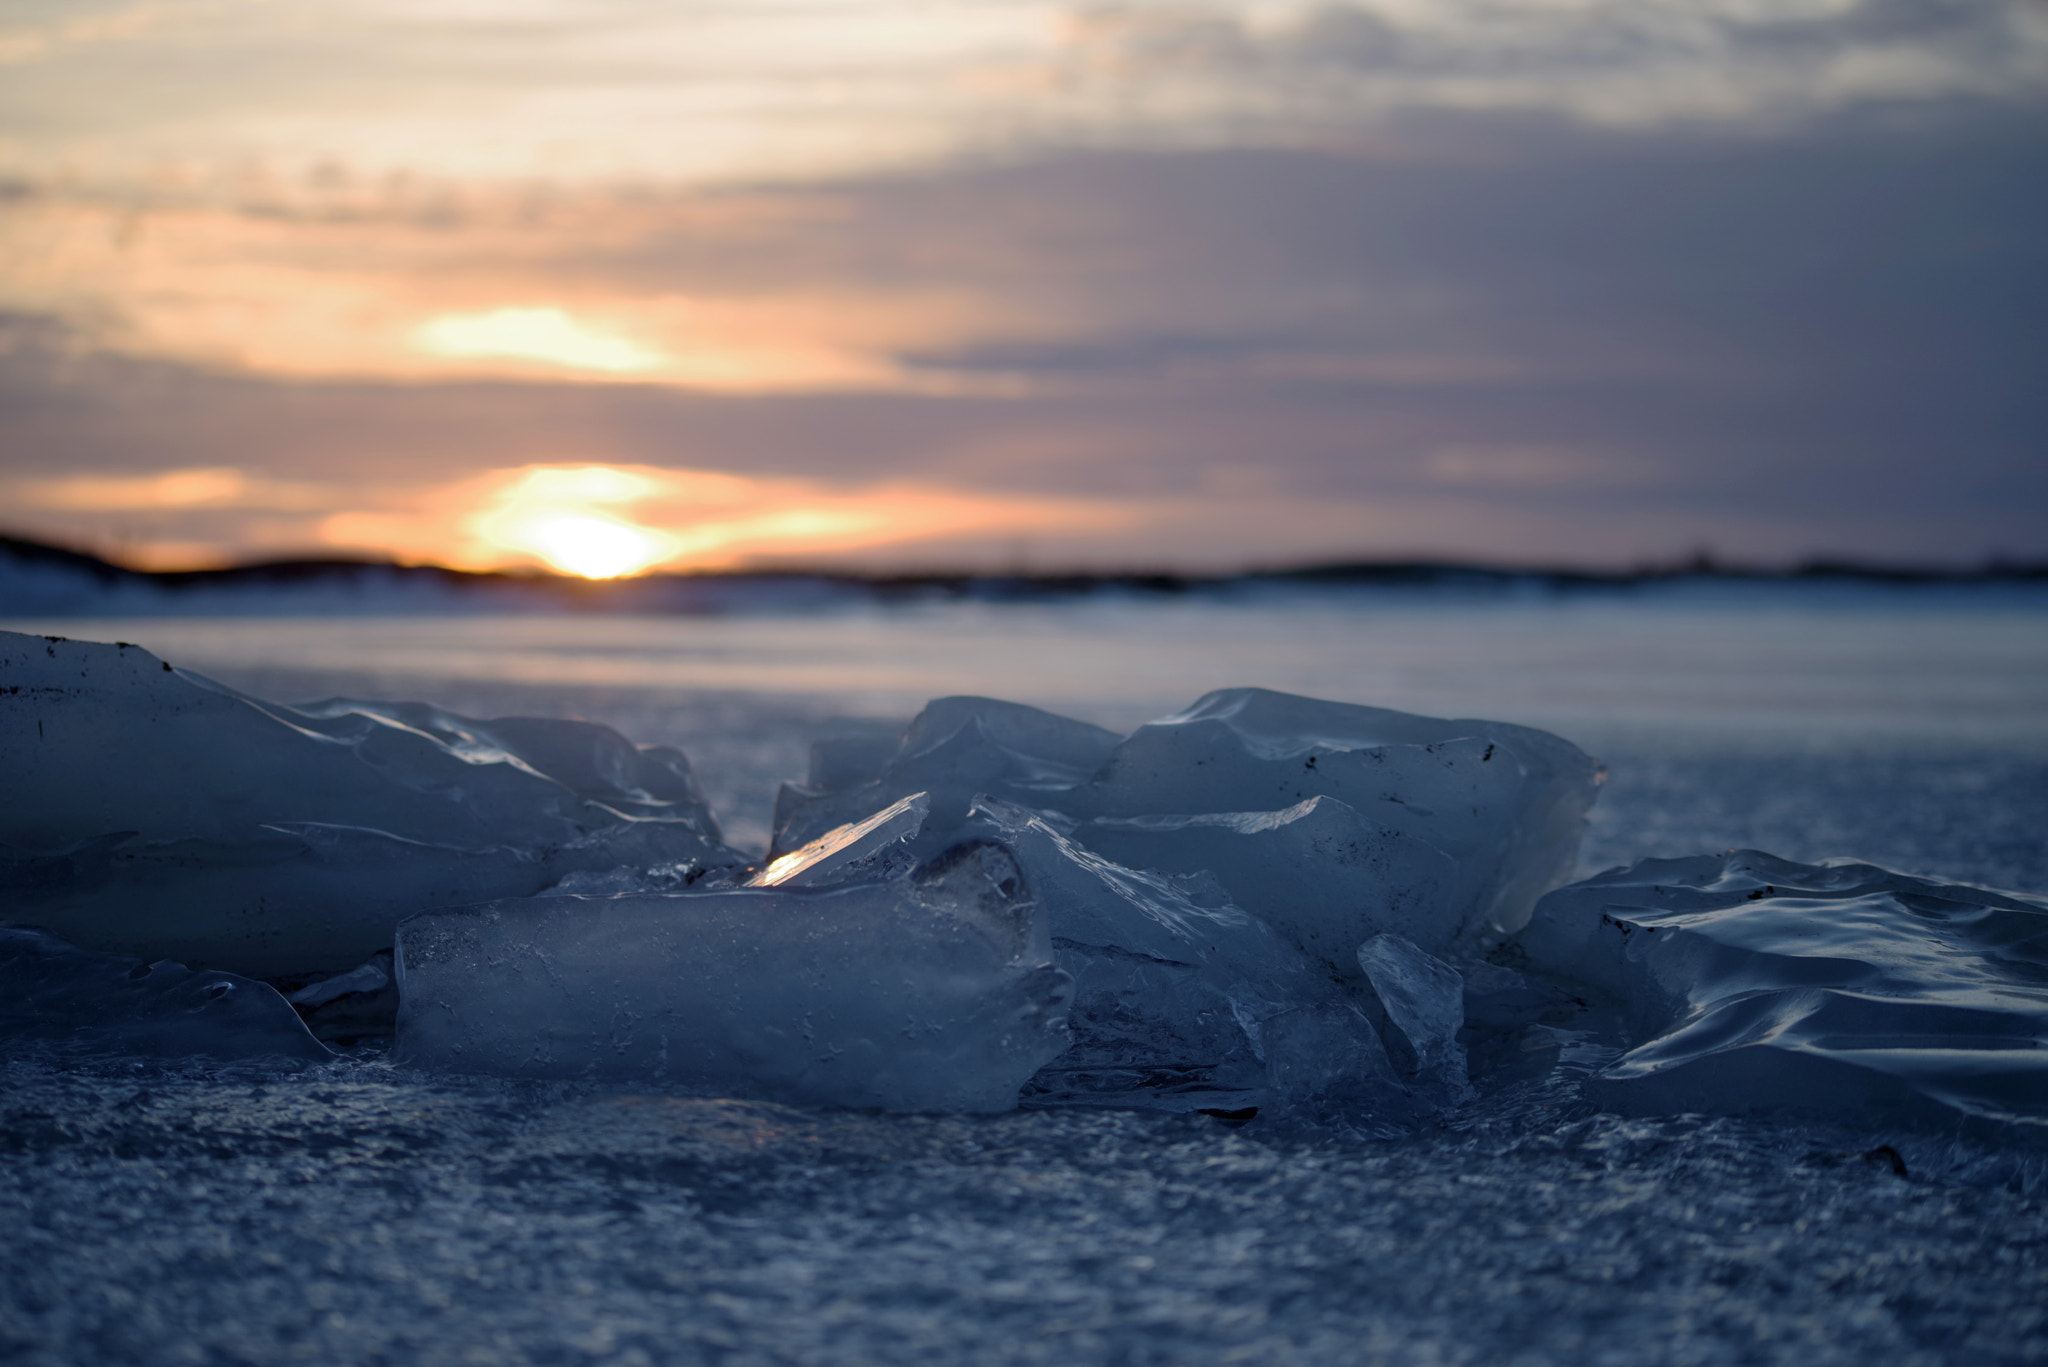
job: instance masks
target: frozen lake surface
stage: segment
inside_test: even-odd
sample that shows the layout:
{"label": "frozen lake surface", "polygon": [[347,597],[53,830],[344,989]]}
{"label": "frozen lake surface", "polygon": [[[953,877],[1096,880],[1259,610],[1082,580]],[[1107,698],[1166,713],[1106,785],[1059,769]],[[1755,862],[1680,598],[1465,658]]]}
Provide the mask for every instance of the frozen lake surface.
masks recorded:
{"label": "frozen lake surface", "polygon": [[[1389,1141],[1310,1139],[1198,1118],[1059,1110],[983,1118],[890,1117],[645,1095],[585,1086],[430,1079],[363,1059],[292,1073],[190,1068],[58,1067],[22,1057],[0,1085],[0,1356],[27,1362],[1341,1362],[2048,1362],[2048,1213],[2042,1159],[1940,1136],[1749,1120],[1603,1117],[1560,1084],[1497,1093],[1445,1129]],[[1525,599],[1350,593],[1002,605],[948,604],[707,618],[441,617],[160,618],[0,624],[12,629],[133,642],[240,689],[289,702],[335,694],[428,700],[470,715],[580,715],[687,751],[730,838],[760,848],[776,782],[800,776],[813,738],[891,731],[930,696],[976,692],[1028,702],[1123,730],[1223,685],[1256,685],[1437,715],[1489,717],[1555,729],[1608,764],[1581,869],[1751,845],[1798,861],[1843,855],[1954,881],[2048,892],[2048,597],[2010,592],[1755,589]]]}

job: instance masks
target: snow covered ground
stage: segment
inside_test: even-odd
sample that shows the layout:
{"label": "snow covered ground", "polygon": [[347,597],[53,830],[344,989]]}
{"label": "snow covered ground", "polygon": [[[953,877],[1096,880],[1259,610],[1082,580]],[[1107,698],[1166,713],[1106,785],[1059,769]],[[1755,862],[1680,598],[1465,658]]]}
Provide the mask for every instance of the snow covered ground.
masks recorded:
{"label": "snow covered ground", "polygon": [[[621,1086],[435,1078],[362,1058],[290,1073],[238,1066],[68,1065],[19,1057],[0,1076],[0,1359],[30,1362],[975,1362],[2014,1363],[2048,1361],[2048,1175],[2041,1158],[1943,1134],[1771,1120],[1604,1116],[1557,1082],[1505,1088],[1441,1127],[1385,1140],[1268,1132],[1214,1118],[1084,1110],[907,1118],[667,1096]],[[422,699],[471,715],[582,716],[688,752],[729,839],[763,848],[775,782],[800,777],[813,738],[888,734],[930,696],[969,691],[1021,700],[1124,730],[1219,685],[1251,684],[1438,715],[1490,717],[1555,729],[1608,764],[1581,869],[1751,845],[1799,861],[1843,854],[1955,882],[2048,892],[2048,600],[2011,592],[1858,589],[1493,599],[1430,594],[1291,594],[1240,602],[1099,600],[1048,606],[965,604],[718,618],[162,618],[0,626],[131,642],[256,695],[297,702],[331,694]]]}

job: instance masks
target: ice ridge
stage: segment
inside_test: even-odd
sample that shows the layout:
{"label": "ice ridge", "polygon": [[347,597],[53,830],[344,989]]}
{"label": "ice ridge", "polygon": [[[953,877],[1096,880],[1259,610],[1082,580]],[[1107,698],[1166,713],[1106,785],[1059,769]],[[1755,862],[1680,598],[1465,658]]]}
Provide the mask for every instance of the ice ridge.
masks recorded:
{"label": "ice ridge", "polygon": [[1601,775],[1595,762],[1559,737],[1503,723],[1433,719],[1252,689],[1221,690],[1126,736],[1019,704],[967,697],[935,700],[895,739],[821,744],[805,784],[784,787],[765,860],[725,847],[681,755],[581,721],[467,718],[422,704],[348,702],[282,708],[183,673],[137,648],[0,634],[0,918],[0,1038],[91,1052],[328,1058],[323,1040],[395,1035],[398,1058],[418,1068],[630,1082],[700,1093],[901,1111],[1088,1105],[1272,1116],[1364,1130],[1442,1117],[1488,1090],[1536,1082],[1623,1112],[1805,1110],[2039,1136],[2048,1124],[2048,900],[1934,882],[1860,863],[1794,864],[1751,851],[1646,862],[1561,888]]}

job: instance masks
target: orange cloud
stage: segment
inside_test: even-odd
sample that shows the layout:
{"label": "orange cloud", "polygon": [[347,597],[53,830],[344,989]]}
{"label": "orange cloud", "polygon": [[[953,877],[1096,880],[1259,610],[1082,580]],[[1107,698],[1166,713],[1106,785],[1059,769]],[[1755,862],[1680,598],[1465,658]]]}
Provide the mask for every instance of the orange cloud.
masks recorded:
{"label": "orange cloud", "polygon": [[0,480],[0,495],[17,507],[40,510],[106,512],[162,512],[214,508],[260,508],[270,510],[299,510],[331,506],[332,492],[316,487],[255,477],[234,467],[179,468],[148,475],[93,475],[13,478]]}
{"label": "orange cloud", "polygon": [[28,195],[0,217],[0,308],[78,320],[80,337],[97,348],[280,377],[430,381],[487,378],[668,385],[731,393],[1008,391],[1013,380],[933,374],[899,358],[962,343],[1030,312],[965,282],[879,288],[847,279],[755,280],[738,289],[711,273],[687,282],[663,275],[651,289],[629,270],[612,280],[582,264],[589,259],[632,258],[676,234],[698,241],[743,240],[796,224],[814,232],[821,205],[794,195],[780,203],[671,198],[641,204],[600,193],[562,198],[535,209],[508,192],[449,190],[445,204],[370,191],[298,201],[257,184],[215,203],[202,193],[144,210],[67,193]]}

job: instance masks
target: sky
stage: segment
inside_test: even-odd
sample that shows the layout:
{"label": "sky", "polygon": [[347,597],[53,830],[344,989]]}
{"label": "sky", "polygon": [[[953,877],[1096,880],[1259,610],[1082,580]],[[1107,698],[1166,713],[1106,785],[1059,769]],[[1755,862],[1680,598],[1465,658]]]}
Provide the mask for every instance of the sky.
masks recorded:
{"label": "sky", "polygon": [[1031,0],[355,0],[0,0],[0,530],[168,569],[314,554],[604,574],[742,566],[1202,570],[1406,557],[1617,567],[1713,555],[1765,565],[1823,556],[1955,565],[2048,556],[2048,13],[2044,0],[1487,0],[1062,4]]}

